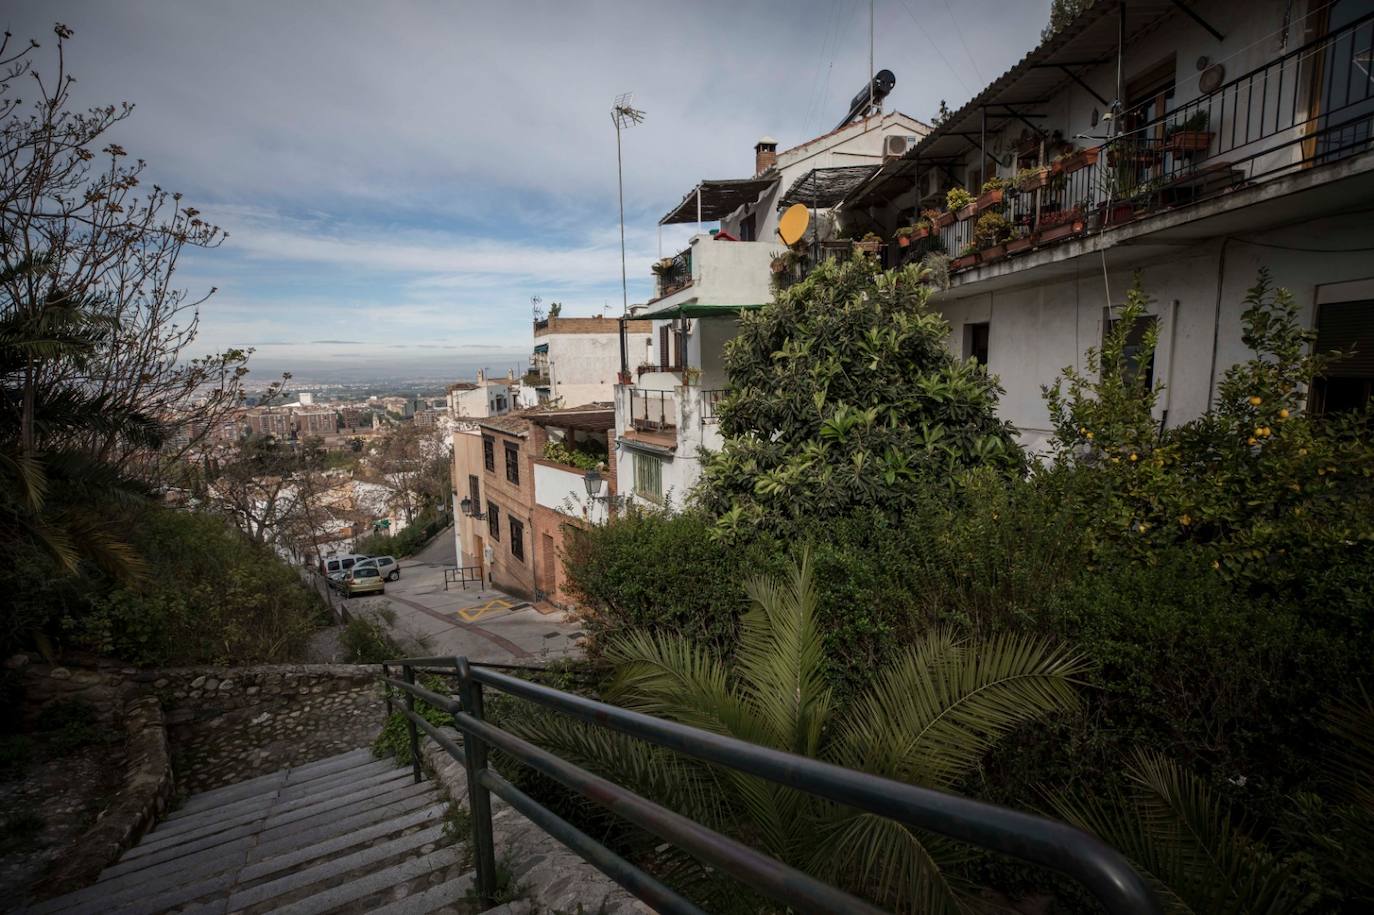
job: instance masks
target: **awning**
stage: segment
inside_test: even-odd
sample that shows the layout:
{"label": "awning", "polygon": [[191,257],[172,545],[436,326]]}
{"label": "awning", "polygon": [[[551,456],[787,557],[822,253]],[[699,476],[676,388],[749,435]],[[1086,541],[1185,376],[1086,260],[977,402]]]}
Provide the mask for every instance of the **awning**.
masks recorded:
{"label": "awning", "polygon": [[872,176],[879,167],[875,165],[863,165],[813,169],[797,179],[787,190],[778,204],[779,209],[799,203],[816,208],[830,208],[839,203],[849,192]]}
{"label": "awning", "polygon": [[774,174],[757,178],[704,180],[685,195],[680,203],[659,221],[659,225],[715,221],[724,218],[741,206],[755,202],[762,193],[778,182],[778,176]]}
{"label": "awning", "polygon": [[548,354],[549,345],[546,343],[542,343],[540,344],[535,344],[533,352],[536,353]]}
{"label": "awning", "polygon": [[657,310],[651,308],[640,316],[645,319],[724,317],[735,317],[742,311],[750,311],[762,308],[765,303],[737,304],[720,304],[688,302],[676,304]]}

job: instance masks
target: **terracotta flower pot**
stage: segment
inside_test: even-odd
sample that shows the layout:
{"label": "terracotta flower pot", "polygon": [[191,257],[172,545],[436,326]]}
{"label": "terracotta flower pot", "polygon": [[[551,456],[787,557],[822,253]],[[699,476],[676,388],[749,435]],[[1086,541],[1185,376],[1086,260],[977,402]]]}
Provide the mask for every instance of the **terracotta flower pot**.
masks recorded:
{"label": "terracotta flower pot", "polygon": [[950,211],[946,211],[939,214],[935,219],[936,228],[944,228],[953,224],[956,220],[956,214]]}
{"label": "terracotta flower pot", "polygon": [[857,240],[853,242],[853,248],[866,254],[873,255],[877,254],[883,246],[881,240]]}
{"label": "terracotta flower pot", "polygon": [[911,236],[903,235],[896,238],[899,247],[904,248],[908,247],[911,242]]}
{"label": "terracotta flower pot", "polygon": [[912,238],[917,239],[922,239],[927,238],[931,232],[930,228],[922,227],[914,231]]}
{"label": "terracotta flower pot", "polygon": [[979,254],[979,259],[985,263],[1000,259],[1006,256],[1007,252],[1007,245],[1002,243],[982,249]]}
{"label": "terracotta flower pot", "polygon": [[1071,173],[1097,163],[1101,147],[1092,147],[1080,150],[1065,158],[1062,163],[1062,172]]}
{"label": "terracotta flower pot", "polygon": [[1206,152],[1210,147],[1214,136],[1214,132],[1200,131],[1177,131],[1166,138],[1165,147],[1168,151],[1176,153],[1183,153]]}
{"label": "terracotta flower pot", "polygon": [[1039,169],[1033,174],[1025,177],[1018,181],[1018,189],[1023,192],[1032,192],[1040,189],[1044,187],[1048,184],[1050,175],[1050,170],[1047,166]]}
{"label": "terracotta flower pot", "polygon": [[956,215],[959,221],[964,221],[972,218],[977,214],[978,206],[977,201],[974,201],[959,210]]}
{"label": "terracotta flower pot", "polygon": [[976,199],[977,210],[981,212],[991,207],[1000,205],[1003,201],[1004,197],[1004,189],[996,189],[982,194]]}
{"label": "terracotta flower pot", "polygon": [[1006,244],[1006,250],[1009,255],[1023,252],[1033,248],[1035,241],[1035,235],[1029,235],[1010,240]]}
{"label": "terracotta flower pot", "polygon": [[975,265],[979,259],[978,253],[973,253],[956,258],[951,261],[951,269],[963,269]]}
{"label": "terracotta flower pot", "polygon": [[1039,243],[1044,244],[1054,242],[1079,234],[1084,230],[1085,225],[1081,217],[1042,229],[1039,234]]}

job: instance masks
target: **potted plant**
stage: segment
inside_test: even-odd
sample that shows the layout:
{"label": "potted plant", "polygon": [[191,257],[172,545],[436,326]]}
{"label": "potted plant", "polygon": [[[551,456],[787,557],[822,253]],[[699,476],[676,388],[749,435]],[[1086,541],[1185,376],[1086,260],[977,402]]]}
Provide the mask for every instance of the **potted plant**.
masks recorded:
{"label": "potted plant", "polygon": [[1061,169],[1065,174],[1072,173],[1088,166],[1095,165],[1098,159],[1101,147],[1097,146],[1067,152],[1060,157]]}
{"label": "potted plant", "polygon": [[977,247],[974,242],[970,242],[961,249],[960,256],[952,260],[950,264],[950,269],[962,269],[972,266],[978,262],[979,256]]}
{"label": "potted plant", "polygon": [[947,192],[946,199],[947,211],[961,221],[974,216],[975,202],[972,193],[961,187],[954,187]]}
{"label": "potted plant", "polygon": [[1022,228],[1017,235],[1006,242],[1006,254],[1011,255],[1021,253],[1031,249],[1034,245],[1036,241],[1036,235],[1027,228]]}
{"label": "potted plant", "polygon": [[881,237],[872,232],[868,232],[859,240],[853,242],[853,248],[858,251],[871,255],[875,255],[879,252],[883,245]]}
{"label": "potted plant", "polygon": [[980,215],[974,228],[973,239],[980,252],[980,261],[987,262],[998,259],[1006,255],[1006,242],[1011,236],[1012,228],[1005,216],[1000,212],[993,210]]}
{"label": "potted plant", "polygon": [[658,260],[651,267],[652,272],[657,276],[662,277],[666,276],[672,272],[673,268],[673,258],[666,257]]}
{"label": "potted plant", "polygon": [[1032,192],[1045,187],[1049,182],[1051,170],[1048,166],[1022,168],[1016,173],[1015,180],[1017,188],[1022,192]]}
{"label": "potted plant", "polygon": [[926,209],[921,212],[921,218],[916,221],[915,225],[917,239],[936,233],[940,225],[939,221],[943,213],[935,209]]}
{"label": "potted plant", "polygon": [[980,193],[977,199],[977,211],[982,212],[992,207],[1000,206],[1003,202],[1005,190],[1008,185],[1004,179],[997,177],[993,177],[984,182],[980,189]]}
{"label": "potted plant", "polygon": [[1142,139],[1129,138],[1118,140],[1108,146],[1108,165],[1114,167],[1119,165],[1130,168],[1138,166],[1151,166],[1157,164],[1161,156],[1161,151]]}
{"label": "potted plant", "polygon": [[631,385],[633,377],[631,372],[625,371],[617,371],[617,383],[621,385]]}
{"label": "potted plant", "polygon": [[1044,244],[1060,240],[1081,233],[1085,227],[1081,206],[1042,215],[1038,236],[1038,243]]}
{"label": "potted plant", "polygon": [[695,386],[699,383],[701,375],[701,369],[693,367],[686,367],[682,371],[683,382],[685,386]]}
{"label": "potted plant", "polygon": [[1190,154],[1198,152],[1206,152],[1210,147],[1215,134],[1207,130],[1210,118],[1208,110],[1199,110],[1182,121],[1166,128],[1164,149],[1177,154]]}
{"label": "potted plant", "polygon": [[905,248],[909,246],[915,230],[913,226],[906,226],[898,228],[893,235],[899,247]]}

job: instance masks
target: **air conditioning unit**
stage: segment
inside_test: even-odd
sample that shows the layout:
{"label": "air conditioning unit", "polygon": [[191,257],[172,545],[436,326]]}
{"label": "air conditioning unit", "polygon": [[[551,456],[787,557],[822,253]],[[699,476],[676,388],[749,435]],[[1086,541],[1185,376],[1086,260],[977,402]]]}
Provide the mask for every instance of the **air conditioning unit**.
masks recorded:
{"label": "air conditioning unit", "polygon": [[883,156],[885,161],[902,157],[917,144],[918,137],[911,135],[891,135],[884,138]]}

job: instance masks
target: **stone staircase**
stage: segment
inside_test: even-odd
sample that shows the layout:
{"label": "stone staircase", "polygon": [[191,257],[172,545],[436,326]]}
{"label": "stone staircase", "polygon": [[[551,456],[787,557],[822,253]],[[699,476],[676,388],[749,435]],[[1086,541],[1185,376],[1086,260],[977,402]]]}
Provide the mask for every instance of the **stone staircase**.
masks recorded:
{"label": "stone staircase", "polygon": [[430,780],[414,784],[410,768],[397,768],[392,760],[374,760],[368,750],[361,749],[189,797],[87,888],[33,906],[29,912],[74,915],[89,913],[226,913],[310,915],[363,912],[408,915],[437,912],[472,913],[468,891],[472,884],[465,848],[444,831],[447,806]]}

